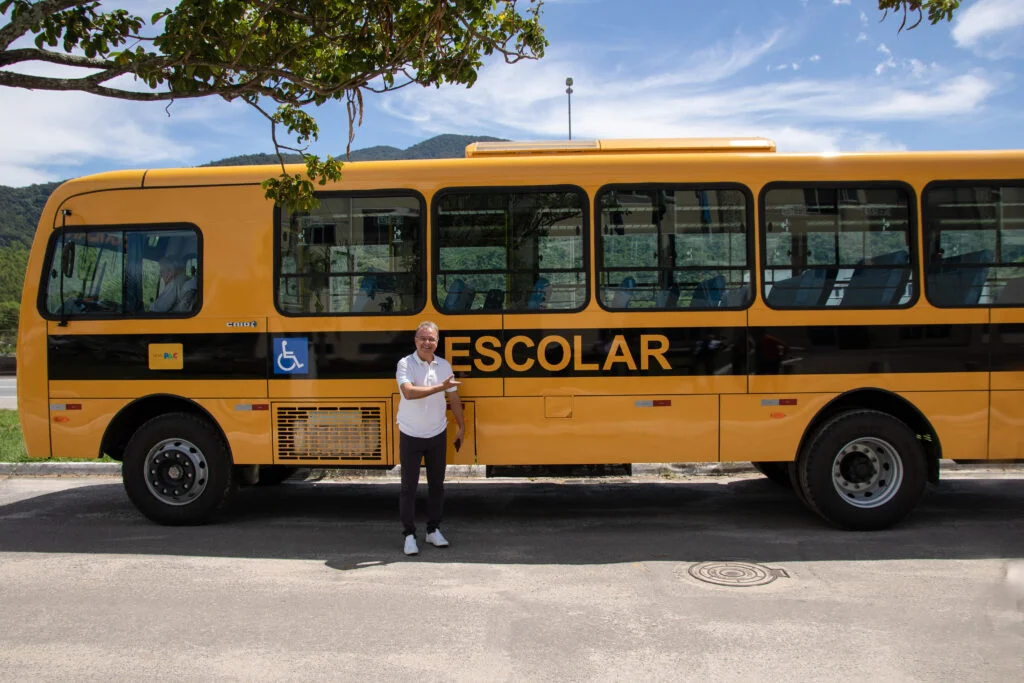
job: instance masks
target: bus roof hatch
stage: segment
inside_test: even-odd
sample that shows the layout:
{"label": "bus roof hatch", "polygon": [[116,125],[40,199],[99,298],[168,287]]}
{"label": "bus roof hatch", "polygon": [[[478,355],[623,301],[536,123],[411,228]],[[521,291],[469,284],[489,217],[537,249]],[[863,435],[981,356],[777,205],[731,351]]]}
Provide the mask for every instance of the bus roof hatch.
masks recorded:
{"label": "bus roof hatch", "polygon": [[469,144],[466,148],[466,158],[483,157],[538,155],[593,154],[681,153],[776,152],[776,146],[772,139],[756,138],[684,138],[644,139],[566,140],[535,141],[477,142]]}

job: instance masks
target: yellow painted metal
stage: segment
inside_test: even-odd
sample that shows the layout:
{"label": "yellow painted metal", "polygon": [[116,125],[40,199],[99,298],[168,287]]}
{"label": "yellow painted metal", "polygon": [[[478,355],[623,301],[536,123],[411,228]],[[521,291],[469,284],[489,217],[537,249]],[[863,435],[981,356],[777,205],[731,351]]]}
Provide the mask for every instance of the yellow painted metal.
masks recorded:
{"label": "yellow painted metal", "polygon": [[573,396],[544,396],[544,414],[546,418],[573,418]]}
{"label": "yellow painted metal", "polygon": [[[716,461],[718,456],[718,396],[574,396],[571,417],[548,418],[545,414],[545,400],[540,397],[481,398],[476,401],[477,459],[478,463],[511,465],[542,464],[586,464],[675,461]],[[671,405],[661,406],[647,405],[656,400],[668,401]]]}
{"label": "yellow painted metal", "polygon": [[[81,401],[75,401],[74,405],[81,406],[77,409],[69,410],[49,410],[52,458],[98,458],[102,455],[100,449],[102,438],[110,421],[128,401],[121,399],[93,399]],[[65,401],[51,401],[52,404],[65,405]],[[30,457],[40,457],[40,455],[29,451]]]}
{"label": "yellow painted metal", "polygon": [[160,394],[177,396],[190,399],[211,398],[227,398],[243,395],[266,402],[266,380],[234,380],[226,381],[222,380],[124,380],[116,382],[101,380],[55,380],[50,382],[49,391],[50,399],[76,399],[107,398],[132,400],[146,396]]}
{"label": "yellow painted metal", "polygon": [[764,405],[780,398],[778,394],[762,395],[730,395],[721,397],[721,461],[790,461],[794,460],[807,425],[821,409],[834,398],[836,394],[803,394],[790,396],[796,399],[796,405]]}
{"label": "yellow painted metal", "polygon": [[1000,391],[994,390],[991,395],[991,414],[988,458],[998,460],[1024,458],[1024,391]]}
{"label": "yellow painted metal", "polygon": [[[195,401],[208,412],[219,427],[223,430],[235,464],[271,464],[273,460],[271,436],[271,410],[249,410],[239,409],[240,406],[269,404],[265,398],[248,396],[244,398],[200,398]],[[225,383],[235,387],[235,383]]]}
{"label": "yellow painted metal", "polygon": [[987,459],[988,453],[989,394],[985,391],[954,391],[950,392],[908,392],[900,394],[918,408],[931,424],[942,447],[942,457],[948,459]]}
{"label": "yellow painted metal", "polygon": [[870,387],[896,391],[929,391],[988,390],[988,373],[980,372],[936,373],[900,373],[813,375],[751,375],[748,380],[751,393],[782,395],[794,395],[805,392],[814,393],[818,392],[839,393],[856,389]]}
{"label": "yellow painted metal", "polygon": [[496,156],[576,154],[621,154],[652,153],[658,154],[675,153],[772,152],[776,149],[774,141],[764,138],[747,137],[743,138],[651,138],[553,141],[549,140],[533,141],[475,142],[467,145],[466,158]]}
{"label": "yellow painted metal", "polygon": [[598,396],[644,395],[648,396],[707,395],[734,393],[745,393],[747,381],[745,376],[684,375],[667,377],[643,376],[626,378],[621,376],[578,377],[569,376],[508,378],[504,380],[505,396],[585,395]]}

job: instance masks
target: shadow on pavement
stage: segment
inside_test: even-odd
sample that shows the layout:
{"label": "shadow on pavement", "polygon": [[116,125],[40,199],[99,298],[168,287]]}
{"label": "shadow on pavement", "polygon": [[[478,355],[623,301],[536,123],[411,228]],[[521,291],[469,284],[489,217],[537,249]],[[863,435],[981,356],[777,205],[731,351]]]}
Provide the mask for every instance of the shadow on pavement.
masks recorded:
{"label": "shadow on pavement", "polygon": [[289,482],[277,487],[241,489],[227,513],[216,524],[179,528],[158,526],[143,518],[128,501],[120,484],[106,481],[37,496],[0,507],[0,552],[89,553],[320,560],[341,571],[404,561],[517,564],[602,564],[653,561],[750,561],[755,562],[1005,558],[1024,557],[1024,480],[949,479],[930,491],[913,515],[894,530],[866,533],[841,531],[827,526],[788,491],[760,478],[689,481],[508,481],[458,482],[448,483],[445,530],[453,546],[443,551],[422,544],[425,485],[421,484],[419,524],[420,556],[404,558],[397,516],[398,482]]}

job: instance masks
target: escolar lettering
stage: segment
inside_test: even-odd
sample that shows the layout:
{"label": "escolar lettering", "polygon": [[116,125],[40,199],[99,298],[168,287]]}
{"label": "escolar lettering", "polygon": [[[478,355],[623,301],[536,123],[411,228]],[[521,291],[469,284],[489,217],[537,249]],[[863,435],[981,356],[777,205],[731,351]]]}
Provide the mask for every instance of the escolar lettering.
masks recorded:
{"label": "escolar lettering", "polygon": [[504,344],[498,336],[486,335],[476,337],[451,335],[445,337],[445,357],[456,372],[496,373],[504,367],[514,372],[528,372],[537,367],[549,372],[560,372],[570,368],[573,372],[609,371],[623,368],[631,371],[652,369],[656,366],[669,372],[673,369],[666,357],[670,343],[666,336],[658,334],[639,335],[639,341],[634,337],[633,346],[624,335],[618,334],[585,352],[582,335],[547,335],[537,341],[526,335],[512,335]]}

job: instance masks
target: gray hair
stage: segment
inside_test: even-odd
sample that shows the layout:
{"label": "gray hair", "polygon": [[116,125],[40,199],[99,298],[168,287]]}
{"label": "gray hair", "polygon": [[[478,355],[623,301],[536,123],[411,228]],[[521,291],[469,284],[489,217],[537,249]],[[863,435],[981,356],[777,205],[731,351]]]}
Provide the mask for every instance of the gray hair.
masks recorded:
{"label": "gray hair", "polygon": [[439,328],[434,322],[430,321],[423,321],[417,326],[416,330],[417,334],[421,329],[426,328],[430,328],[434,330],[435,335],[439,335]]}

